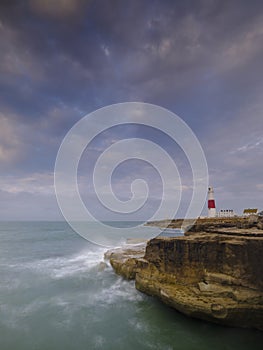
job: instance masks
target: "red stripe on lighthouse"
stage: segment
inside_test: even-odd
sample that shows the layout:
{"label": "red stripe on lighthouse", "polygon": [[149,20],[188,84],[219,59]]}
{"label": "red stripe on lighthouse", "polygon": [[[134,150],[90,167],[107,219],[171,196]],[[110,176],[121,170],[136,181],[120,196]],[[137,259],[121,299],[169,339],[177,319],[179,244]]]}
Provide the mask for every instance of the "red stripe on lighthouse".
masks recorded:
{"label": "red stripe on lighthouse", "polygon": [[216,208],[215,207],[215,200],[208,200],[208,209]]}

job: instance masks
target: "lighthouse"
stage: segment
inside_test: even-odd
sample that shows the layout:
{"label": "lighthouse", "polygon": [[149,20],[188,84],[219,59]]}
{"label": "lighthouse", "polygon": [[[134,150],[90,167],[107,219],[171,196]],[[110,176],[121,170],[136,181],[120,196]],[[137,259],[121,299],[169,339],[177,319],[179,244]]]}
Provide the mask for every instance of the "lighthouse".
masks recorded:
{"label": "lighthouse", "polygon": [[214,191],[212,187],[209,187],[208,190],[208,217],[212,217],[210,218],[216,217],[216,209],[214,195]]}

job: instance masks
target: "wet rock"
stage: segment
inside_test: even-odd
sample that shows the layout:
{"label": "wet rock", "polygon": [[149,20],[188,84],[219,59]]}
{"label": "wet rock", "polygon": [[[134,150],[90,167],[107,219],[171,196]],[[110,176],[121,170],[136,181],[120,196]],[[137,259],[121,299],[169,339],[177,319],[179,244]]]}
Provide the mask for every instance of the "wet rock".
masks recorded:
{"label": "wet rock", "polygon": [[260,233],[255,234],[255,227],[251,231],[235,230],[230,227],[225,235],[222,231],[218,233],[196,232],[191,235],[173,238],[156,238],[149,241],[144,252],[141,250],[132,256],[130,250],[111,254],[110,261],[116,272],[126,278],[135,280],[136,288],[145,293],[159,298],[165,303],[190,316],[226,325],[257,328],[263,330],[263,238]]}
{"label": "wet rock", "polygon": [[105,253],[104,257],[109,260],[116,273],[122,276],[127,279],[135,279],[135,275],[137,270],[138,259],[142,258],[145,254],[146,242],[139,244],[131,245],[133,244],[128,244],[123,247],[111,250]]}

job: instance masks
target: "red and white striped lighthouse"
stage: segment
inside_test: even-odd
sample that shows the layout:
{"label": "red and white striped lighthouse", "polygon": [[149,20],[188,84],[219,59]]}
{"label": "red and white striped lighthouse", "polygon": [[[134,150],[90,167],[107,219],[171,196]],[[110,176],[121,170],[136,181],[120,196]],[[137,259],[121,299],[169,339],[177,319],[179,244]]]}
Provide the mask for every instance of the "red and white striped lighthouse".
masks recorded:
{"label": "red and white striped lighthouse", "polygon": [[216,208],[214,196],[214,191],[212,187],[209,187],[208,190],[208,217],[216,217]]}

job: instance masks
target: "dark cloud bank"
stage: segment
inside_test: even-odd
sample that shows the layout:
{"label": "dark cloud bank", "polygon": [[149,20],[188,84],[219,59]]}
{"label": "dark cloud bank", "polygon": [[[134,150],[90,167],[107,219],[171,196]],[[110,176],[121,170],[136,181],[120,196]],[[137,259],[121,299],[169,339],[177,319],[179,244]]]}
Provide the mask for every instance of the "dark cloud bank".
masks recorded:
{"label": "dark cloud bank", "polygon": [[[28,1],[1,1],[0,8],[0,176],[0,219],[59,219],[60,215],[56,203],[53,188],[53,171],[57,151],[63,138],[74,123],[88,113],[107,105],[120,102],[137,101],[152,103],[165,107],[177,114],[193,129],[204,149],[208,162],[211,181],[215,188],[219,208],[233,208],[239,213],[244,206],[263,208],[263,104],[262,99],[263,77],[263,5],[261,1],[217,1],[213,0],[191,1],[143,1],[99,0],[95,1],[69,0]],[[149,212],[155,207],[160,188],[155,183],[158,177],[148,174],[148,168],[133,163],[124,168],[116,175],[114,186],[117,192],[119,183],[120,196],[129,194],[123,184],[137,175],[144,175],[154,186]],[[178,154],[178,166],[188,188],[189,172],[177,146],[160,136],[160,144],[170,152]],[[94,143],[94,152],[88,155],[94,160],[101,149],[120,137],[118,130],[112,131]],[[159,138],[145,129],[122,130],[121,137],[144,137],[150,139]]]}

